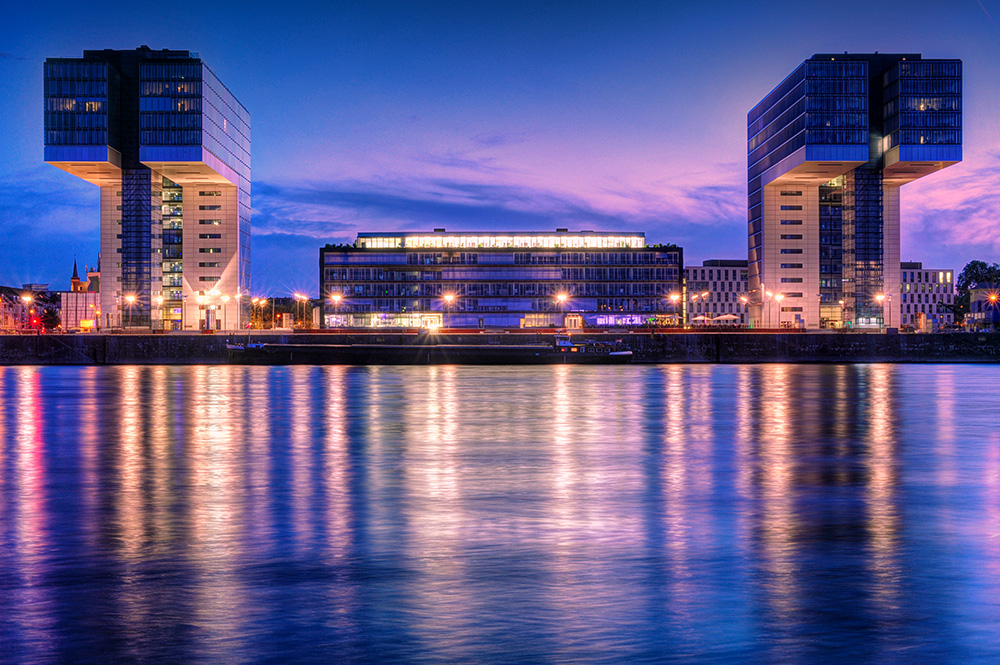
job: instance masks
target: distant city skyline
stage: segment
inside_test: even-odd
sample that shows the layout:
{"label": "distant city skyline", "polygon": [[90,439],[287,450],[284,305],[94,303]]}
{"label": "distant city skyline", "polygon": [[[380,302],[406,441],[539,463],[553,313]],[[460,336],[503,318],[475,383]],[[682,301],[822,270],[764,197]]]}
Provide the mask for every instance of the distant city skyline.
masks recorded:
{"label": "distant city skyline", "polygon": [[837,13],[864,16],[864,21],[829,22],[829,7],[776,2],[760,7],[636,3],[622,7],[555,3],[473,7],[460,3],[339,5],[284,9],[256,3],[226,4],[206,14],[193,3],[175,3],[177,20],[165,21],[157,7],[100,7],[61,3],[15,7],[8,11],[0,60],[0,81],[7,97],[0,148],[0,285],[40,282],[67,289],[74,255],[81,264],[95,264],[99,241],[96,189],[44,164],[42,152],[42,63],[47,56],[74,57],[85,49],[186,48],[205,58],[250,111],[254,124],[252,292],[319,294],[315,263],[325,243],[352,242],[357,233],[402,230],[591,230],[644,232],[650,243],[676,243],[684,248],[686,262],[746,256],[746,115],[762,93],[803,60],[818,52],[920,52],[964,61],[964,162],[909,186],[902,203],[901,259],[960,271],[970,259],[999,260],[1000,236],[995,230],[1000,144],[995,109],[1000,107],[999,1],[971,0],[944,7],[934,2],[842,3]]}

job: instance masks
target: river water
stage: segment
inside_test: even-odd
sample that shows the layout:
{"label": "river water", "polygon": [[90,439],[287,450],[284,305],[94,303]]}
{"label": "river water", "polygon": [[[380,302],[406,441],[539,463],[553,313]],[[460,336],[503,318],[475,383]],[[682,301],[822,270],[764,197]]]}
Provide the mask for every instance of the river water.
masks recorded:
{"label": "river water", "polygon": [[996,663],[1000,658],[1000,367],[994,365],[667,365],[611,367],[0,367],[0,662],[370,663]]}

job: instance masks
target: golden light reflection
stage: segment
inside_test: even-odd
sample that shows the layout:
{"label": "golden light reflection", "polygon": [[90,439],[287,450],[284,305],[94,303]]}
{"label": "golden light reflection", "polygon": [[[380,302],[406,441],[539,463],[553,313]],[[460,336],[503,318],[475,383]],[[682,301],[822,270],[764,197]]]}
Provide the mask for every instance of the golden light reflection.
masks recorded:
{"label": "golden light reflection", "polygon": [[560,521],[572,519],[573,506],[573,490],[577,475],[573,452],[574,442],[573,438],[574,423],[573,402],[569,388],[570,375],[574,368],[568,365],[558,365],[553,368],[553,397],[551,403],[552,439],[554,470],[553,478],[555,503],[553,507],[558,511]]}
{"label": "golden light reflection", "polygon": [[246,451],[243,445],[247,438],[246,419],[236,404],[242,400],[239,378],[247,368],[235,367],[192,366],[186,369],[188,378],[185,394],[185,409],[189,426],[185,436],[191,446],[185,451],[190,479],[190,524],[192,562],[204,581],[196,589],[195,622],[212,627],[212,637],[238,650],[245,617],[231,610],[246,603],[246,588],[237,577],[244,556],[252,556],[252,552],[242,552],[239,545],[248,544],[249,530],[257,526],[247,522],[244,496]]}
{"label": "golden light reflection", "polygon": [[936,440],[937,446],[936,455],[938,462],[936,469],[938,476],[937,482],[947,485],[955,484],[961,481],[958,465],[959,461],[958,457],[956,435],[957,420],[960,416],[956,411],[956,378],[953,366],[948,368],[942,368],[936,377],[934,388],[938,389],[933,402],[936,407],[938,417],[936,418],[937,432]]}
{"label": "golden light reflection", "polygon": [[[735,484],[737,493],[741,501],[752,501],[754,494],[754,467],[755,463],[753,415],[755,401],[754,396],[754,386],[759,369],[750,365],[737,365],[735,369],[735,392],[733,403],[735,424],[733,446],[734,465],[736,472]],[[750,511],[740,511],[736,514],[737,530],[736,538],[740,550],[744,556],[749,554],[752,542],[752,524]]]}
{"label": "golden light reflection", "polygon": [[[323,510],[322,521],[326,531],[325,557],[331,565],[349,566],[357,546],[353,525],[357,515],[352,498],[356,490],[352,485],[349,424],[352,417],[348,375],[355,370],[344,366],[325,366],[319,368],[320,382],[319,404],[323,409],[323,469],[320,488]],[[329,585],[327,602],[333,610],[329,620],[339,631],[353,630],[358,621],[356,613],[350,610],[359,604],[358,588],[354,584]]]}
{"label": "golden light reflection", "polygon": [[100,539],[99,524],[100,499],[99,491],[102,481],[100,466],[101,447],[103,442],[101,432],[104,416],[99,405],[99,376],[103,369],[95,367],[87,367],[80,370],[81,374],[78,387],[78,401],[80,412],[78,423],[77,439],[80,447],[82,486],[84,490],[79,498],[85,518],[86,536],[90,548],[97,548]]}
{"label": "golden light reflection", "polygon": [[13,557],[20,572],[19,587],[14,594],[13,604],[18,610],[14,613],[19,619],[18,630],[27,642],[41,644],[47,649],[50,642],[46,636],[50,634],[55,617],[45,609],[52,602],[51,591],[44,578],[46,568],[48,532],[49,527],[46,508],[46,470],[41,429],[47,415],[43,412],[40,386],[42,367],[19,367],[14,370],[15,410],[17,420],[14,459],[16,463],[14,504],[8,517],[14,523]]}
{"label": "golden light reflection", "polygon": [[340,561],[346,560],[352,549],[353,533],[350,527],[354,513],[352,506],[349,469],[351,465],[349,446],[350,442],[348,427],[351,418],[348,379],[350,368],[343,366],[325,366],[320,369],[322,393],[320,403],[324,409],[325,423],[324,457],[325,464],[322,479],[322,491],[326,512],[324,520],[327,532],[327,546],[330,556]]}
{"label": "golden light reflection", "polygon": [[799,579],[800,571],[797,566],[795,537],[797,528],[794,505],[794,482],[795,450],[791,424],[802,420],[805,414],[793,414],[792,409],[796,399],[792,380],[797,372],[794,366],[777,364],[761,367],[760,392],[758,410],[760,427],[757,438],[761,443],[758,471],[762,497],[761,533],[762,561],[767,577],[766,593],[776,621],[783,623],[794,622],[802,607],[801,589]]}
{"label": "golden light reflection", "polygon": [[290,398],[286,407],[290,424],[292,519],[293,532],[300,548],[306,548],[314,540],[316,525],[311,506],[317,491],[314,475],[315,467],[315,460],[313,452],[314,428],[314,408],[317,403],[317,396],[312,393],[314,374],[318,370],[309,366],[294,366],[288,368],[290,384]]}
{"label": "golden light reflection", "polygon": [[[246,406],[241,421],[245,423],[246,477],[246,495],[245,508],[247,521],[252,524],[262,540],[274,532],[275,527],[270,508],[271,498],[268,493],[274,474],[271,446],[273,439],[272,417],[280,407],[271,397],[271,387],[280,368],[264,367],[245,367],[239,372],[234,372],[234,380],[241,386],[240,393]],[[250,541],[255,541],[251,534]]]}
{"label": "golden light reflection", "polygon": [[898,613],[900,571],[897,557],[899,522],[895,495],[896,481],[895,456],[896,452],[895,399],[892,388],[893,365],[867,365],[865,375],[868,385],[867,414],[868,430],[865,437],[868,443],[868,478],[867,487],[868,527],[872,553],[867,559],[873,575],[872,596],[879,604],[880,613]]}

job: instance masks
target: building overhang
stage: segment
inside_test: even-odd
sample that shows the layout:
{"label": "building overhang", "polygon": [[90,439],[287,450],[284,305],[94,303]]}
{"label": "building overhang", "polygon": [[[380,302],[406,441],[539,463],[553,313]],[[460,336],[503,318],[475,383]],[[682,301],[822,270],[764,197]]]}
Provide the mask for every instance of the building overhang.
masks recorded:
{"label": "building overhang", "polygon": [[884,154],[883,184],[899,186],[920,178],[958,163],[962,158],[962,149],[960,145],[900,145],[892,148]]}
{"label": "building overhang", "polygon": [[239,181],[238,173],[201,146],[142,146],[140,150],[140,160],[144,165],[180,185],[208,184],[221,185],[237,185]]}
{"label": "building overhang", "polygon": [[761,177],[761,186],[798,184],[804,186],[819,186],[858,167],[868,161],[868,146],[838,145],[821,146],[809,145],[800,148],[763,173]]}
{"label": "building overhang", "polygon": [[121,180],[121,155],[116,149],[106,146],[45,146],[44,153],[45,161],[50,164],[86,181],[97,186],[106,186],[119,184]]}

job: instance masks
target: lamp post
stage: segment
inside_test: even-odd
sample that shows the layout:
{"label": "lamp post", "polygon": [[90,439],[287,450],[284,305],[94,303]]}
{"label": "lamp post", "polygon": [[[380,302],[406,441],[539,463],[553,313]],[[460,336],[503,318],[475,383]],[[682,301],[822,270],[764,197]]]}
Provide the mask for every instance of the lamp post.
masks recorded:
{"label": "lamp post", "polygon": [[445,303],[445,310],[442,323],[443,323],[443,327],[447,328],[447,315],[455,298],[454,294],[449,293],[443,296]]}
{"label": "lamp post", "polygon": [[[250,327],[253,328],[253,311],[254,307],[257,307],[260,301],[260,298],[254,297],[251,301],[251,314]],[[262,328],[262,313],[260,316],[260,328]]]}
{"label": "lamp post", "polygon": [[679,325],[679,319],[677,311],[677,306],[678,302],[681,297],[679,293],[674,293],[669,296],[672,306],[672,310],[674,322],[675,327]]}
{"label": "lamp post", "polygon": [[[205,299],[204,295],[198,295],[196,299],[199,307],[199,325],[202,320],[201,315],[202,310],[207,312],[207,310],[203,310]],[[208,325],[207,317],[207,313],[204,320],[205,322],[205,329],[207,329],[207,323]]]}
{"label": "lamp post", "polygon": [[778,324],[779,330],[782,326],[781,302],[785,296],[781,293],[774,294],[774,298],[777,302],[778,318]]}
{"label": "lamp post", "polygon": [[234,297],[236,301],[237,313],[237,330],[242,330],[242,312],[241,305],[242,293],[238,291]]}
{"label": "lamp post", "polygon": [[886,296],[880,293],[875,296],[875,299],[879,304],[882,309],[882,315],[879,328],[880,333],[882,332],[885,322],[885,308],[884,303]]}
{"label": "lamp post", "polygon": [[98,305],[92,303],[88,305],[94,311],[94,320],[96,324],[96,329],[99,333],[100,329],[100,323],[101,312]]}
{"label": "lamp post", "polygon": [[[698,293],[694,294],[691,298],[691,303],[694,304],[700,297],[704,303],[709,295],[709,291],[704,291],[706,292]],[[706,305],[706,315],[707,313],[707,303]]]}
{"label": "lamp post", "polygon": [[340,327],[339,314],[339,306],[343,296],[339,293],[335,293],[331,295],[331,300],[333,304],[334,308],[334,319],[336,327]]}
{"label": "lamp post", "polygon": [[227,314],[227,306],[231,296],[226,295],[222,295],[221,299],[223,303],[223,329],[224,331],[228,329],[226,324]]}
{"label": "lamp post", "polygon": [[[161,326],[162,328],[165,320],[164,317],[164,313],[162,307],[164,300],[162,296],[157,296],[153,299],[155,300],[160,311],[160,316]],[[150,323],[152,327],[152,320]]]}
{"label": "lamp post", "polygon": [[556,295],[556,300],[558,301],[560,310],[560,321],[562,326],[565,327],[564,304],[568,297],[568,295],[564,293],[560,293]]}
{"label": "lamp post", "polygon": [[744,310],[741,314],[741,326],[743,321],[742,316],[746,314],[749,320],[749,312],[748,310],[749,306],[761,306],[763,311],[763,302],[751,302],[748,296],[740,296],[739,299],[744,306]]}
{"label": "lamp post", "polygon": [[29,325],[31,309],[30,308],[33,301],[33,296],[29,294],[27,295],[22,295],[21,299],[25,304],[25,309],[23,329],[27,329]]}
{"label": "lamp post", "polygon": [[136,296],[130,294],[125,296],[125,299],[128,305],[128,327],[131,328],[132,326],[132,307],[136,299]]}

